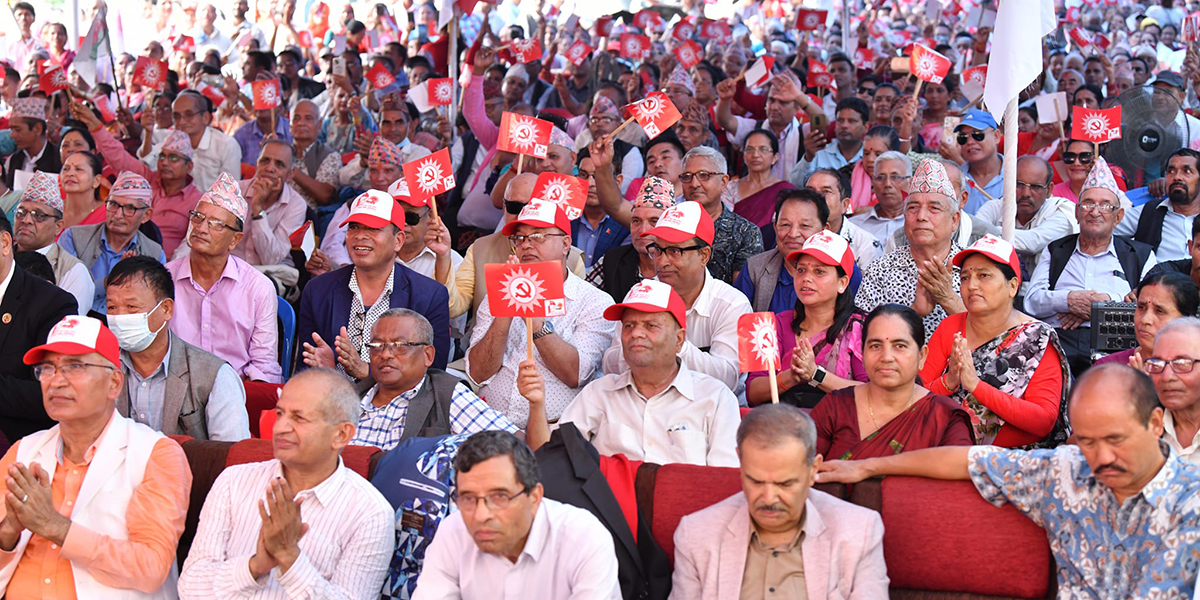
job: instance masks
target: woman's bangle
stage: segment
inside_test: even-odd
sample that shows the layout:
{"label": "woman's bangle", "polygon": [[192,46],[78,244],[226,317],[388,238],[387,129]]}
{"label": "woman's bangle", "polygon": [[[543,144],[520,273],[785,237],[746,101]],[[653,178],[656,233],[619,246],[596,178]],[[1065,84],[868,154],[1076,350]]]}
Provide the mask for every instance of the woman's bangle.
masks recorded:
{"label": "woman's bangle", "polygon": [[951,389],[948,385],[945,380],[945,373],[943,373],[938,380],[941,384],[943,388],[947,390],[948,392],[953,393],[957,391],[958,387]]}
{"label": "woman's bangle", "polygon": [[906,138],[900,137],[902,138],[898,138],[899,142],[902,143],[909,143],[911,142],[911,138]]}

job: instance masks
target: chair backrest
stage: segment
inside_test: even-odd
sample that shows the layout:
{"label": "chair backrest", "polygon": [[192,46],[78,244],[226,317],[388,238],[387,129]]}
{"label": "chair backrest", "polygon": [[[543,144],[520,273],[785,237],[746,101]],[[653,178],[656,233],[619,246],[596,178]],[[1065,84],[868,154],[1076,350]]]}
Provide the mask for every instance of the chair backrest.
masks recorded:
{"label": "chair backrest", "polygon": [[276,412],[273,410],[264,410],[259,417],[259,429],[260,433],[259,437],[262,439],[272,439],[273,426],[274,426],[277,416]]}
{"label": "chair backrest", "polygon": [[280,362],[282,369],[282,374],[285,381],[290,377],[290,371],[293,360],[293,348],[295,343],[296,329],[296,312],[289,302],[282,297],[277,297],[277,312],[281,325],[281,335]]}

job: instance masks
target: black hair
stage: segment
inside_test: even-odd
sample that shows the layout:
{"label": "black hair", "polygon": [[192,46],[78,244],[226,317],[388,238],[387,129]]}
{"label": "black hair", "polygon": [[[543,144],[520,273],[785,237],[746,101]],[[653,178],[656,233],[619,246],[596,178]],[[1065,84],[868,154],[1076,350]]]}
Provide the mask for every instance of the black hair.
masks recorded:
{"label": "black hair", "polygon": [[826,223],[829,218],[830,211],[823,195],[813,190],[805,188],[797,189],[793,188],[783,190],[778,193],[775,200],[775,205],[772,222],[776,221],[783,205],[787,202],[792,201],[807,202],[814,205],[818,214],[818,218],[822,224]]}
{"label": "black hair", "polygon": [[1096,98],[1098,103],[1102,102],[1105,98],[1102,90],[1095,85],[1084,83],[1077,88],[1072,95],[1072,105],[1075,105],[1078,94],[1082,91],[1087,91],[1092,93]]}
{"label": "black hair", "polygon": [[3,211],[0,211],[0,233],[7,233],[11,237],[13,233],[12,226],[6,215]]}
{"label": "black hair", "polygon": [[[1174,157],[1181,156],[1192,158],[1195,162],[1195,168],[1200,171],[1200,152],[1186,147],[1182,147],[1172,152],[1164,162],[1161,171],[1165,173],[1170,162]],[[1196,233],[1195,226],[1193,226],[1193,237]]]}
{"label": "black hair", "polygon": [[864,123],[870,121],[870,107],[866,102],[855,96],[851,96],[836,103],[835,116],[843,110],[849,109],[859,113]]}
{"label": "black hair", "polygon": [[851,183],[849,178],[846,174],[839,170],[831,168],[820,168],[809,173],[806,183],[815,175],[822,174],[834,177],[836,179],[839,195],[841,199],[850,198],[852,191]]}
{"label": "black hair", "polygon": [[648,156],[652,148],[658,145],[665,144],[671,144],[677,151],[681,160],[686,153],[682,143],[673,129],[669,129],[647,142],[643,152],[643,158]]}
{"label": "black hair", "polygon": [[[576,160],[576,164],[577,168],[581,164],[583,159],[590,158],[590,148],[585,146],[577,153]],[[622,160],[613,159],[611,166],[613,176],[622,174]]]}
{"label": "black hair", "polygon": [[[103,162],[99,155],[93,151],[81,151],[74,154],[83,156],[87,161],[89,166],[93,172],[93,176],[100,176],[103,169]],[[99,200],[100,189],[98,186],[94,191],[94,195],[95,199]]]}
{"label": "black hair", "polygon": [[1185,316],[1195,316],[1200,308],[1200,289],[1190,277],[1182,273],[1173,271],[1159,270],[1148,274],[1140,283],[1137,289],[1138,297],[1144,288],[1153,285],[1160,285],[1170,289],[1177,310]]}
{"label": "black hair", "polygon": [[[609,79],[605,79],[598,82],[596,89],[597,92],[604,90],[614,90],[618,95],[620,100],[619,104],[623,105],[627,103],[627,95],[625,89],[616,81]],[[589,111],[594,100],[595,93],[589,101]]]}
{"label": "black hair", "polygon": [[457,474],[467,473],[478,464],[495,457],[504,456],[510,457],[515,467],[517,481],[522,485],[525,492],[540,484],[540,471],[538,463],[531,449],[512,433],[501,430],[488,430],[473,434],[462,443],[452,463]]}
{"label": "black hair", "polygon": [[34,8],[32,4],[28,2],[22,1],[15,4],[12,9],[14,13],[19,10],[27,10],[34,18],[36,23],[36,13]]}
{"label": "black hair", "polygon": [[152,257],[144,256],[133,256],[121,260],[113,266],[105,280],[105,286],[121,286],[127,282],[139,279],[147,285],[157,300],[169,298],[174,299],[175,289],[172,276],[165,266]]}
{"label": "black hair", "polygon": [[878,84],[875,90],[875,93],[884,88],[888,88],[894,91],[898,96],[903,95],[903,93],[898,86],[890,82],[883,82]]}
{"label": "black hair", "polygon": [[189,89],[179,93],[177,99],[186,97],[190,98],[196,103],[200,110],[206,113],[212,113],[214,109],[212,101],[206,96],[194,90]]}
{"label": "black hair", "polygon": [[277,60],[286,54],[292,56],[298,65],[304,65],[304,60],[299,50],[293,47],[289,46],[283,50],[278,53],[276,59]]}
{"label": "black hair", "polygon": [[536,115],[537,118],[543,120],[548,121],[555,127],[564,131],[567,129],[567,120],[560,115],[542,111]]}
{"label": "black hair", "polygon": [[889,315],[899,317],[909,326],[914,341],[921,346],[925,344],[925,326],[922,318],[912,307],[894,303],[885,303],[877,306],[866,316],[862,328],[862,339],[865,347],[871,323],[878,317]]}
{"label": "black hair", "polygon": [[767,137],[769,141],[769,144],[774,154],[779,154],[779,140],[775,133],[765,128],[756,128],[748,133],[743,144],[748,143],[749,138],[754,135],[762,135]]}
{"label": "black hair", "polygon": [[395,71],[395,64],[391,57],[384,54],[376,54],[371,57],[371,60],[379,61],[383,63],[389,72]]}
{"label": "black hair", "polygon": [[850,65],[851,72],[854,73],[855,69],[854,62],[847,54],[839,52],[834,52],[827,61],[828,66],[832,67],[833,64],[837,62],[844,62]]}
{"label": "black hair", "polygon": [[1109,371],[1117,371],[1112,375],[1120,375],[1127,385],[1126,393],[1118,395],[1128,398],[1133,405],[1134,410],[1139,422],[1143,426],[1147,426],[1155,410],[1161,407],[1152,379],[1142,371],[1131,367],[1125,364],[1110,363],[1096,366],[1087,370],[1077,379],[1071,387],[1068,398],[1069,402],[1074,400],[1077,391],[1081,389],[1087,380],[1093,377],[1100,377]]}
{"label": "black hair", "polygon": [[247,60],[258,68],[269,71],[273,71],[277,62],[273,53],[257,50],[246,53]]}
{"label": "black hair", "polygon": [[[897,131],[892,127],[888,125],[876,125],[867,131],[864,136],[864,140],[868,138],[881,139],[887,140],[887,146],[890,151],[899,151],[900,147],[900,139]],[[849,197],[848,195],[843,197]]]}
{"label": "black hair", "polygon": [[[833,322],[826,331],[825,338],[825,344],[833,344],[849,323],[851,319],[858,311],[854,301],[854,293],[848,284],[847,287],[838,294],[835,302]],[[805,306],[797,297],[794,307],[794,313],[791,325],[792,332],[797,336],[801,335],[801,326],[805,318]],[[839,278],[849,276],[839,264],[835,268]]]}
{"label": "black hair", "polygon": [[423,66],[427,68],[431,73],[433,69],[432,63],[425,57],[419,54],[408,58],[406,62],[406,68],[413,68]]}
{"label": "black hair", "polygon": [[357,34],[366,31],[366,25],[360,21],[351,19],[346,25],[346,32],[349,34]]}
{"label": "black hair", "polygon": [[52,266],[47,258],[39,252],[32,250],[18,251],[14,253],[14,260],[17,266],[18,266],[29,274],[47,281],[53,285],[57,285],[57,281]]}
{"label": "black hair", "polygon": [[86,143],[92,152],[97,148],[93,136],[86,125],[79,121],[74,119],[68,119],[64,121],[61,132],[61,137],[65,139],[66,135],[71,132],[79,133]]}
{"label": "black hair", "polygon": [[[658,82],[661,78],[661,71],[658,65],[652,62],[645,62],[638,66],[645,66],[650,70],[652,81]],[[640,78],[640,75],[635,68],[634,75]]]}
{"label": "black hair", "polygon": [[725,73],[707,61],[703,61],[694,65],[694,69],[706,71],[711,77],[714,86],[718,83],[726,79]]}

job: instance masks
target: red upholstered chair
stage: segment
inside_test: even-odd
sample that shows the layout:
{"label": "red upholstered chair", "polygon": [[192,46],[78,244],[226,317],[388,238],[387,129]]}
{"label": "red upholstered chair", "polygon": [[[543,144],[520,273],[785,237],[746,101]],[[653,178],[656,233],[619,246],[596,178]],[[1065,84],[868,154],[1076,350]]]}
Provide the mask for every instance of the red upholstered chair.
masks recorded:
{"label": "red upholstered chair", "polygon": [[[230,448],[226,460],[226,467],[238,464],[267,461],[273,459],[273,445],[271,441],[254,438],[233,443]],[[372,465],[372,456],[382,451],[374,446],[347,446],[342,453],[342,459],[346,466],[357,472],[365,478],[369,478]]]}
{"label": "red upholstered chair", "polygon": [[711,467],[677,464],[659,466],[654,486],[651,529],[655,539],[671,559],[673,566],[674,556],[673,534],[682,517],[712,505],[742,490],[738,468]]}
{"label": "red upholstered chair", "polygon": [[744,418],[747,414],[753,410],[753,407],[739,407],[740,417]]}
{"label": "red upholstered chair", "polygon": [[278,400],[278,398],[282,385],[276,384],[252,381],[243,381],[246,394],[246,407],[249,420],[249,425],[252,437],[257,438],[261,437],[260,424],[260,415],[265,411],[272,412]]}

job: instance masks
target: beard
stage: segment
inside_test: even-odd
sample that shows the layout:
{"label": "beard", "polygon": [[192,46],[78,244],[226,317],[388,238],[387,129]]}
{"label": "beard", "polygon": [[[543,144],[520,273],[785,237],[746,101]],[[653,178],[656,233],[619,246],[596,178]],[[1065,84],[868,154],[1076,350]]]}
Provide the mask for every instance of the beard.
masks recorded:
{"label": "beard", "polygon": [[1180,205],[1189,204],[1193,199],[1189,189],[1186,185],[1177,183],[1170,186],[1168,190],[1168,198],[1171,204]]}

